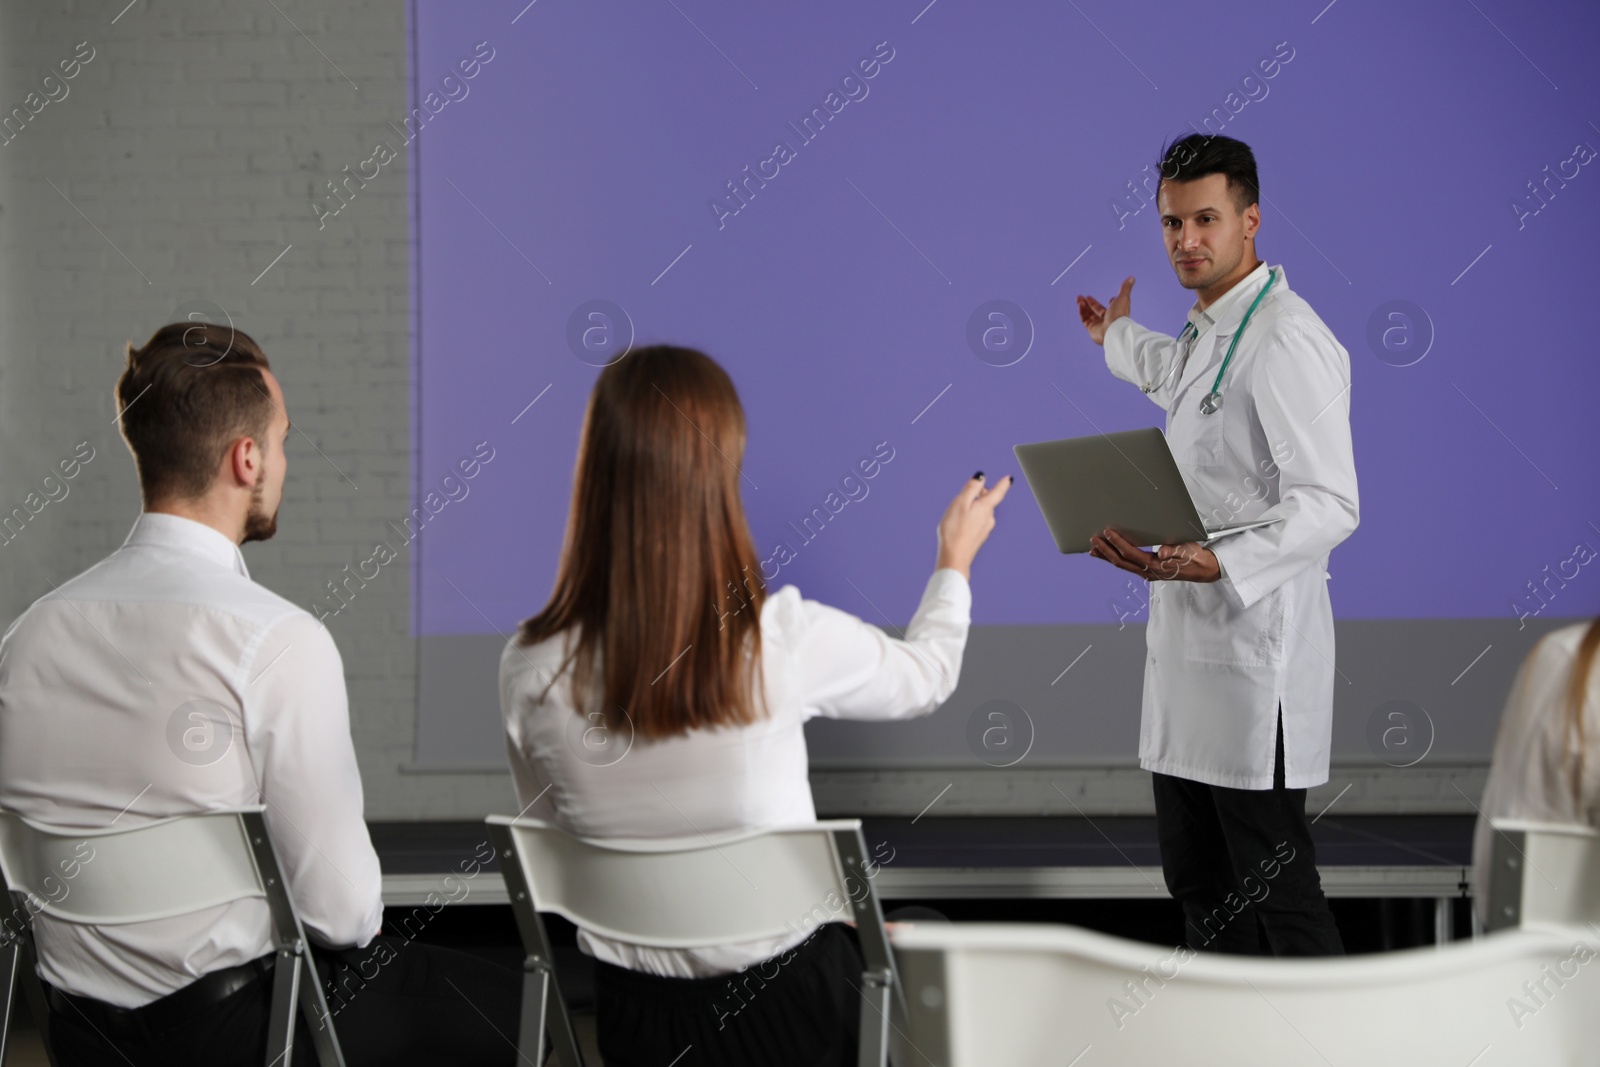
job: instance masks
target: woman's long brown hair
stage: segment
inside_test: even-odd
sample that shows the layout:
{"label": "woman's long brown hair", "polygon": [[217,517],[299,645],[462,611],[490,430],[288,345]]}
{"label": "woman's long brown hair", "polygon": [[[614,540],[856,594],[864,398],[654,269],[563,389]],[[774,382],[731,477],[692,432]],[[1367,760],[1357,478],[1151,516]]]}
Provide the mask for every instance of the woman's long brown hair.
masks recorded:
{"label": "woman's long brown hair", "polygon": [[520,625],[518,641],[529,645],[578,627],[561,669],[571,666],[575,706],[582,712],[597,680],[607,724],[646,739],[680,735],[695,728],[754,723],[765,711],[758,703],[761,671],[760,613],[765,591],[739,493],[746,427],[743,410],[729,375],[710,358],[693,349],[661,345],[637,349],[602,370],[591,394],[581,434],[572,503],[555,585],[546,608]]}

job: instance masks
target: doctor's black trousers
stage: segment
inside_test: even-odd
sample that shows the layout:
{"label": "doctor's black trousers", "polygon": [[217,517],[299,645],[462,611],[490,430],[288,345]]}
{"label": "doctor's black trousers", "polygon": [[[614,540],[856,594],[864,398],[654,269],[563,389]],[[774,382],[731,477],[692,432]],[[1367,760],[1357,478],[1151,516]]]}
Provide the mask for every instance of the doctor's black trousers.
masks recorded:
{"label": "doctor's black trousers", "polygon": [[1343,945],[1320,883],[1313,843],[1305,815],[1306,789],[1285,789],[1282,708],[1280,703],[1273,789],[1251,790],[1223,787],[1159,773],[1152,774],[1158,836],[1166,887],[1183,906],[1187,944],[1194,950],[1253,955],[1298,956],[1343,955]]}

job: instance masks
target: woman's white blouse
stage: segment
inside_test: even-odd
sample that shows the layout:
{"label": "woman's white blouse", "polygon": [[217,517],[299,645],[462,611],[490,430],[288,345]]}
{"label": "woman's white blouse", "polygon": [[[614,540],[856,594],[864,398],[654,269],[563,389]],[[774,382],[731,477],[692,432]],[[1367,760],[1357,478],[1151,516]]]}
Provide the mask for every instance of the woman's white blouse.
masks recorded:
{"label": "woman's white blouse", "polygon": [[1502,818],[1600,827],[1600,663],[1588,674],[1584,713],[1585,754],[1583,779],[1574,793],[1574,770],[1568,752],[1566,698],[1577,647],[1589,623],[1585,622],[1550,632],[1534,646],[1519,669],[1499,727],[1475,832],[1473,855],[1475,904],[1480,919],[1486,920],[1492,835],[1489,820]]}
{"label": "woman's white blouse", "polygon": [[[771,594],[762,607],[761,631],[768,716],[748,726],[720,727],[652,742],[605,734],[595,691],[587,708],[574,707],[568,673],[545,688],[564,658],[567,634],[525,647],[512,640],[501,655],[500,688],[508,751],[519,801],[526,813],[584,837],[674,838],[708,836],[815,821],[803,724],[812,717],[872,720],[906,719],[929,714],[947,699],[956,687],[970,623],[970,586],[958,571],[940,568],[931,576],[903,641],[852,615],[803,597],[792,584]],[[579,948],[596,958],[637,971],[674,977],[703,977],[734,972],[788,950],[809,936],[809,929],[779,938],[696,950],[657,949],[603,938],[579,929]]]}

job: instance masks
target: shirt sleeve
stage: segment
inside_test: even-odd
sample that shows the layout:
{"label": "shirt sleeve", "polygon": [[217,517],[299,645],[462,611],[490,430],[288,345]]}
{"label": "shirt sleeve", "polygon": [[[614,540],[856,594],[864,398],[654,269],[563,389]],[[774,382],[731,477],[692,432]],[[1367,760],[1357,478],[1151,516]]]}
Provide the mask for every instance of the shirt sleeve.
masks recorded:
{"label": "shirt sleeve", "polygon": [[928,715],[950,697],[957,684],[970,623],[971,592],[967,579],[954,569],[942,568],[932,574],[903,641],[846,612],[809,600],[801,601],[802,617],[797,635],[791,638],[800,700],[807,713],[831,718],[889,720]]}
{"label": "shirt sleeve", "polygon": [[1177,375],[1172,375],[1172,381],[1166,381],[1172,370],[1172,361],[1177,358],[1178,348],[1177,338],[1141,327],[1128,315],[1115,320],[1107,327],[1103,345],[1106,364],[1113,375],[1143,389],[1146,383],[1163,383],[1146,396],[1165,411],[1177,383]]}
{"label": "shirt sleeve", "polygon": [[268,825],[292,900],[309,936],[327,947],[365,946],[377,933],[382,921],[381,870],[364,821],[362,786],[350,731],[342,661],[329,631],[308,614],[294,614],[271,626],[253,658],[245,664],[246,730]]}
{"label": "shirt sleeve", "polygon": [[1212,549],[1226,573],[1220,583],[1238,605],[1246,609],[1325,556],[1352,533],[1358,524],[1358,497],[1349,416],[1349,363],[1336,342],[1322,331],[1303,329],[1291,320],[1268,336],[1253,363],[1252,396],[1262,432],[1272,449],[1279,473],[1279,500],[1259,518],[1279,517],[1277,522],[1234,535]]}

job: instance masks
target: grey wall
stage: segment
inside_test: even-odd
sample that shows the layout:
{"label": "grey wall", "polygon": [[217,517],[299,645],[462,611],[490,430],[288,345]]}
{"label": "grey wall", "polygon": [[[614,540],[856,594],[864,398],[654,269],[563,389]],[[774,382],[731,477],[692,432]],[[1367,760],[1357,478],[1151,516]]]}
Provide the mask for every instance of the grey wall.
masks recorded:
{"label": "grey wall", "polygon": [[[947,814],[1136,814],[1153,812],[1148,774],[1138,769],[1137,753],[1145,637],[1141,619],[1122,626],[974,626],[958,687],[948,703],[924,720],[878,724],[815,720],[806,728],[818,808],[831,813],[917,814],[937,798],[936,812]],[[1509,613],[1504,620],[1352,620],[1336,624],[1335,710],[1330,781],[1307,799],[1314,807],[1337,799],[1342,812],[1471,812],[1481,790],[1500,714],[1517,668],[1537,637],[1572,619],[1531,620],[1523,630]],[[500,768],[505,762],[494,673],[503,641],[497,636],[423,639],[419,766]]]}

